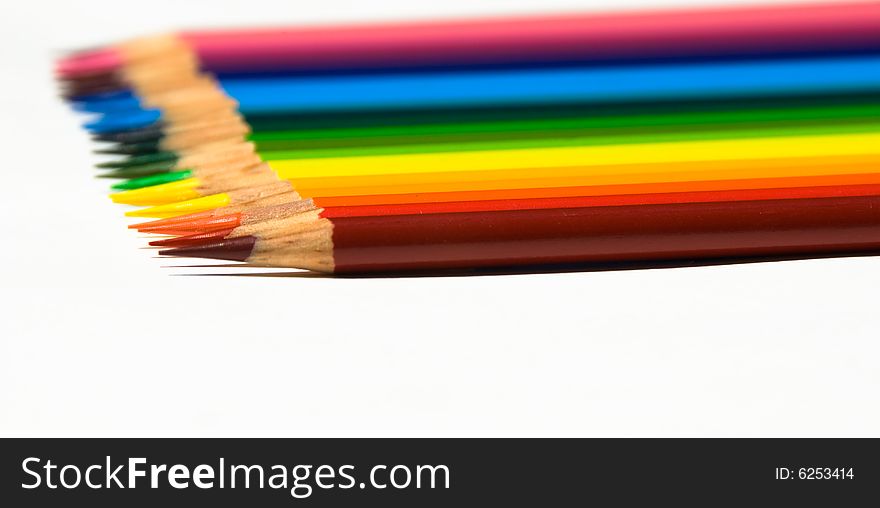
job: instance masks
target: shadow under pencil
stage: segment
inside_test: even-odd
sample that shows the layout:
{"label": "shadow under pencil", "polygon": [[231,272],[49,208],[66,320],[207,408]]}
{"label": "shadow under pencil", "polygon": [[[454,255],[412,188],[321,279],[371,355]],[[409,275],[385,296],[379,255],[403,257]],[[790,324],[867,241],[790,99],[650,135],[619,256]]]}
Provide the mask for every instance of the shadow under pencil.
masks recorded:
{"label": "shadow under pencil", "polygon": [[[868,257],[880,255],[880,251],[860,252],[807,255],[709,258],[705,259],[625,262],[609,263],[580,263],[557,265],[543,265],[511,267],[461,269],[351,274],[329,274],[299,270],[272,272],[240,273],[194,273],[174,274],[174,276],[199,277],[230,277],[350,279],[405,278],[442,277],[468,277],[547,274],[563,273],[623,271],[703,267],[744,264],[853,257]],[[207,265],[168,265],[167,268],[224,268],[248,268],[259,269],[263,267],[240,264],[211,264]]]}

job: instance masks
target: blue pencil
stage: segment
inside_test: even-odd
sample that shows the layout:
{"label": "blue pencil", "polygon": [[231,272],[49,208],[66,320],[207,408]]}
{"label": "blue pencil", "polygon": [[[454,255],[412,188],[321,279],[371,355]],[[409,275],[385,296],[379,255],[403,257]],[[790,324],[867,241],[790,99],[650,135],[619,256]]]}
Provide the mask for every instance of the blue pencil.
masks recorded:
{"label": "blue pencil", "polygon": [[[283,114],[487,106],[573,104],[701,99],[719,99],[880,91],[880,55],[828,58],[819,58],[607,67],[532,69],[375,75],[340,77],[290,77],[221,79],[221,84],[226,93],[238,101],[240,112],[245,115]],[[159,111],[141,109],[135,97],[121,96],[92,102],[83,101],[82,109],[104,114],[99,120],[87,124],[86,128],[95,133],[132,129],[152,124],[161,119]]]}

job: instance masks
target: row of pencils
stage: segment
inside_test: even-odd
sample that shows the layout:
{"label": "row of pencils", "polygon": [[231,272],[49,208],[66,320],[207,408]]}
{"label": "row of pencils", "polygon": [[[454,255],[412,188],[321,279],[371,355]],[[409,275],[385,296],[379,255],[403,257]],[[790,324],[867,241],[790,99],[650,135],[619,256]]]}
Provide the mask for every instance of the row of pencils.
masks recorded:
{"label": "row of pencils", "polygon": [[162,255],[217,259],[335,273],[529,267],[601,263],[870,254],[880,249],[880,2],[872,1],[549,16],[300,28],[197,31],[145,38],[68,55],[55,68],[63,94],[75,109],[91,116],[84,126],[113,160],[99,164],[101,178],[114,178],[112,201],[139,206],[126,215],[151,219],[130,227],[160,236],[150,242]]}

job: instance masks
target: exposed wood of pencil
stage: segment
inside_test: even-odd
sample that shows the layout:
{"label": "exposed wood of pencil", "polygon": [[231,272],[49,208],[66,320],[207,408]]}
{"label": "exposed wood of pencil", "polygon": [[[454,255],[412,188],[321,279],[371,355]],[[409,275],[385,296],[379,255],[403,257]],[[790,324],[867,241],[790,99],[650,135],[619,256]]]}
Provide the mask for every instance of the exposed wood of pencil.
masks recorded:
{"label": "exposed wood of pencil", "polygon": [[[221,196],[217,199],[209,199],[211,206],[235,205],[293,191],[289,182],[279,180],[274,172],[262,163],[253,143],[245,141],[244,136],[250,129],[235,109],[235,101],[229,98],[213,79],[199,71],[197,59],[188,46],[172,36],[133,42],[125,47],[126,75],[144,106],[157,109],[162,114],[162,124],[157,141],[159,147],[172,146],[174,151],[150,153],[115,162],[119,169],[110,176],[131,175],[149,177],[147,182],[138,182],[133,189],[110,195],[114,201],[131,204],[160,205],[182,201],[185,205],[164,212],[158,216],[172,215],[198,209],[191,200],[206,196]],[[168,157],[170,161],[154,165],[155,160]],[[138,166],[139,161],[146,161],[146,165]],[[138,210],[127,214],[138,216]]]}

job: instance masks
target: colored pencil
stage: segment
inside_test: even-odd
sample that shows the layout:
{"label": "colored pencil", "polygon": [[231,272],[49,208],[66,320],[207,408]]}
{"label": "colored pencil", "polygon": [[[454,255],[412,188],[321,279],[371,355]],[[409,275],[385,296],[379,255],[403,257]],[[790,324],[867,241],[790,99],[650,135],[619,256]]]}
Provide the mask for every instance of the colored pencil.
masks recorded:
{"label": "colored pencil", "polygon": [[[539,120],[562,120],[588,117],[600,122],[627,122],[629,118],[644,116],[663,116],[685,114],[745,112],[778,109],[785,111],[801,108],[844,107],[869,107],[880,103],[880,93],[848,93],[807,96],[753,97],[717,101],[710,98],[675,101],[624,103],[523,106],[512,104],[504,107],[442,108],[412,110],[352,112],[329,112],[289,115],[249,115],[244,123],[252,133],[266,133],[281,131],[309,132],[313,130],[404,128],[436,125]],[[129,145],[143,143],[163,143],[167,138],[182,135],[193,136],[207,128],[203,120],[182,121],[178,119],[172,123],[161,121],[145,127],[91,135],[97,142]]]}
{"label": "colored pencil", "polygon": [[332,273],[358,273],[380,271],[429,270],[643,260],[663,260],[830,253],[876,252],[880,247],[880,196],[871,196],[620,206],[365,217],[324,218],[318,213],[271,237],[245,236],[194,247],[170,249],[160,252],[167,255],[242,261],[256,265],[299,268]]}
{"label": "colored pencil", "polygon": [[[792,167],[763,164],[750,167],[749,161],[820,158],[825,165],[803,169],[804,174],[844,174],[865,171],[874,172],[876,168],[850,169],[850,159],[843,165],[828,165],[823,157],[880,156],[880,133],[856,134],[638,144],[441,153],[269,161],[268,166],[279,178],[292,180],[294,189],[304,194],[313,189],[365,186],[402,187],[421,185],[455,184],[454,190],[469,190],[473,186],[487,183],[539,178],[549,181],[566,178],[574,182],[591,181],[606,184],[637,183],[667,180],[677,174],[693,180],[791,176]],[[205,195],[198,187],[217,188],[207,176],[112,194],[114,200],[121,203],[156,204],[168,203],[178,199],[182,189],[192,190],[192,199]],[[245,181],[233,178],[228,185],[241,186]],[[693,162],[709,164],[686,165]]]}
{"label": "colored pencil", "polygon": [[[412,147],[477,145],[477,149],[489,143],[522,143],[581,138],[593,144],[609,144],[633,137],[645,139],[652,135],[685,137],[697,133],[711,132],[720,137],[750,136],[749,130],[772,133],[773,129],[797,132],[801,129],[832,129],[867,124],[880,120],[880,102],[854,105],[779,108],[630,115],[608,117],[594,116],[510,120],[490,122],[470,122],[358,128],[306,129],[255,132],[247,136],[264,158],[285,158],[272,155],[278,152],[293,152],[290,156],[319,157],[329,154],[342,155],[360,150],[383,150],[387,153],[413,151]],[[130,147],[123,145],[103,150],[104,153],[129,153],[127,159],[104,165],[108,167],[130,167],[154,162],[156,158],[171,159],[188,149],[215,139],[207,139],[204,129],[192,130],[190,146],[183,145],[179,136],[169,141],[178,141],[178,147],[165,146],[159,150],[159,143],[151,144],[152,149],[133,154]],[[239,131],[227,139],[239,139],[244,132]],[[133,147],[145,144],[136,142]]]}
{"label": "colored pencil", "polygon": [[255,235],[265,236],[299,223],[304,212],[319,211],[322,218],[365,217],[382,217],[402,215],[414,215],[530,210],[587,208],[591,207],[747,201],[880,195],[880,184],[760,189],[643,194],[636,194],[578,197],[508,199],[504,200],[451,202],[440,203],[343,206],[326,208],[318,206],[314,200],[301,200],[279,205],[258,208],[253,206],[240,212],[177,224],[175,231],[190,230],[187,235],[150,241],[150,245],[165,247],[193,247],[210,244],[220,240]]}
{"label": "colored pencil", "polygon": [[208,210],[135,224],[128,227],[142,232],[171,235],[188,235],[230,227],[230,217],[235,217],[235,225],[260,221],[266,210],[282,210],[287,205],[315,207],[325,209],[361,211],[392,207],[396,210],[425,210],[420,206],[437,207],[450,202],[459,207],[474,207],[486,212],[493,207],[500,209],[505,205],[495,205],[494,201],[531,201],[539,203],[554,199],[661,194],[719,193],[743,190],[756,192],[778,190],[778,196],[784,196],[785,190],[791,188],[805,189],[827,187],[829,195],[837,188],[869,187],[880,183],[880,173],[868,173],[835,176],[768,178],[733,180],[672,182],[638,185],[600,185],[585,187],[525,188],[494,191],[446,192],[423,193],[412,195],[345,195],[305,198],[294,192],[273,196],[243,204],[222,206]]}
{"label": "colored pencil", "polygon": [[[414,109],[438,107],[501,106],[509,104],[529,105],[696,99],[708,97],[719,98],[768,97],[784,95],[880,92],[880,57],[869,55],[832,58],[809,58],[778,61],[742,61],[589,68],[522,69],[345,77],[283,77],[221,80],[220,84],[225,93],[236,100],[239,112],[244,115],[303,113],[331,111],[356,111]],[[84,127],[97,133],[131,129],[150,125],[162,119],[162,112],[157,109],[112,110]]]}
{"label": "colored pencil", "polygon": [[[779,182],[796,178],[825,179],[831,184],[838,185],[855,180],[876,178],[879,159],[873,156],[864,158],[855,157],[842,160],[830,160],[826,158],[762,160],[753,161],[678,163],[671,165],[654,165],[645,168],[656,172],[630,175],[579,176],[572,174],[556,175],[552,177],[525,177],[508,180],[463,181],[455,179],[449,181],[391,185],[367,185],[344,187],[289,187],[300,197],[345,200],[353,196],[365,197],[372,204],[411,203],[434,202],[440,196],[454,195],[466,200],[487,200],[486,196],[504,196],[521,193],[523,188],[530,188],[532,197],[552,197],[556,195],[607,195],[610,189],[625,190],[636,186],[650,192],[659,192],[666,185],[690,186],[726,190],[728,185],[738,186],[744,182],[754,185],[764,182]],[[129,217],[171,217],[227,206],[231,199],[226,192],[125,212]]]}
{"label": "colored pencil", "polygon": [[[827,123],[801,122],[795,125],[771,126],[706,126],[700,129],[681,130],[673,129],[651,132],[636,132],[607,134],[593,133],[587,136],[578,136],[572,131],[554,135],[550,132],[536,131],[532,137],[520,136],[505,139],[487,140],[478,136],[444,143],[441,138],[430,144],[406,144],[386,146],[365,146],[275,151],[260,151],[258,156],[267,161],[433,153],[576,146],[595,146],[709,140],[762,138],[791,136],[850,134],[880,132],[880,119],[875,121],[856,119],[851,121]],[[106,163],[101,167],[111,167],[116,169],[98,176],[118,178],[130,175],[136,178],[114,184],[111,188],[121,190],[133,190],[200,176],[199,165],[187,165],[185,161],[194,159],[193,155],[163,152],[133,157],[127,160]],[[191,168],[182,171],[180,166]]]}
{"label": "colored pencil", "polygon": [[[822,4],[806,4],[688,9],[618,13],[577,14],[431,22],[405,22],[364,25],[246,30],[189,31],[179,34],[178,39],[195,53],[203,69],[215,73],[232,73],[286,70],[293,71],[490,65],[580,61],[601,61],[629,59],[698,57],[866,50],[880,45],[876,27],[880,22],[880,7],[874,2],[830,2]],[[75,54],[60,61],[56,72],[65,79],[92,79],[94,88],[111,79],[127,60],[150,53],[149,41]]]}
{"label": "colored pencil", "polygon": [[113,179],[111,200],[136,207],[125,215],[155,219],[129,226],[143,233],[165,235],[149,242],[161,255],[199,257],[341,274],[521,267],[567,264],[880,253],[880,2],[764,6],[327,27],[189,32],[140,39],[64,57],[56,69],[62,93],[75,110],[92,116],[84,126],[99,144],[98,177]]}

